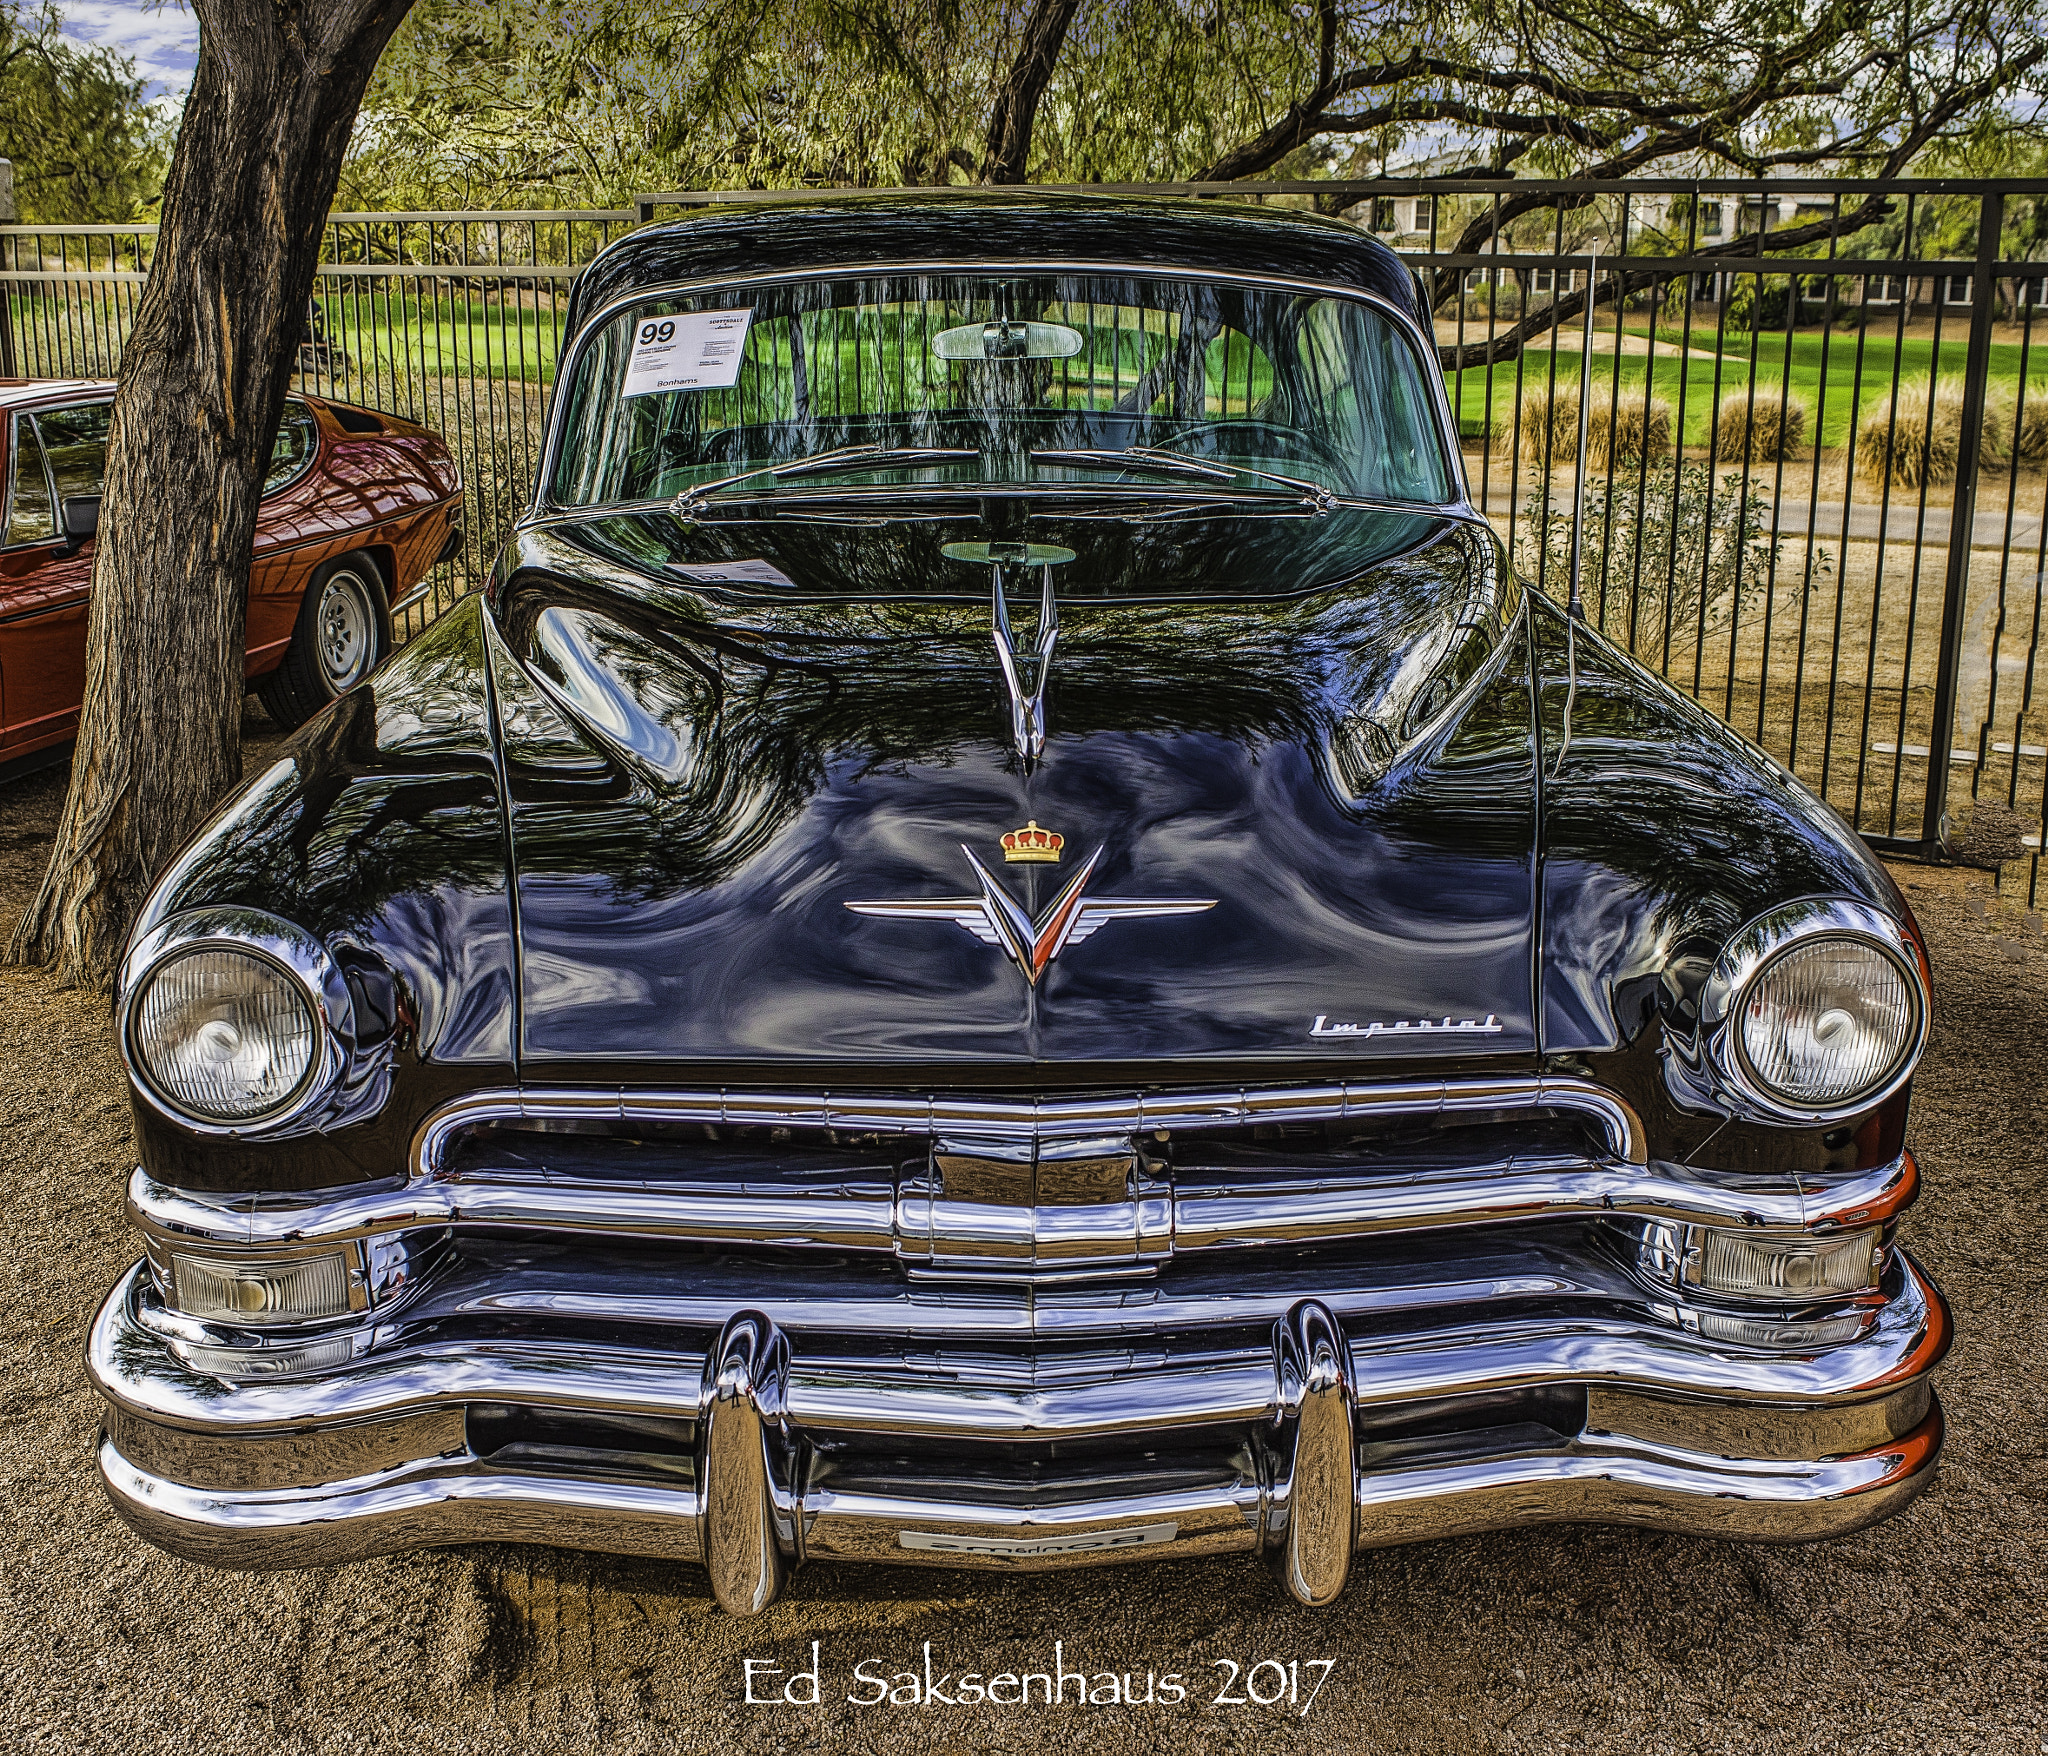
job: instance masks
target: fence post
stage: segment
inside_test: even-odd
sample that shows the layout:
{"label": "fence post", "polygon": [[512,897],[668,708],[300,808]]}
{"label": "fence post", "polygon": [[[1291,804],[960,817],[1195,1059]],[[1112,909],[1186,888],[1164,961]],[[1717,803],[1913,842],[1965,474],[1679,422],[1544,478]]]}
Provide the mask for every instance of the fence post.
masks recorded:
{"label": "fence post", "polygon": [[[2002,230],[2003,190],[1990,189],[1981,196],[1956,483],[1950,522],[1934,709],[1928,757],[1929,775],[1921,840],[1930,853],[1942,839],[1958,707],[1960,659],[1974,534],[1975,503],[1988,387],[1989,354],[1996,296],[1994,275]],[[1930,395],[1934,364],[1930,362]]]}
{"label": "fence post", "polygon": [[0,378],[17,378],[21,376],[17,364],[13,316],[14,283],[8,272],[14,265],[17,242],[12,236],[0,235]]}
{"label": "fence post", "polygon": [[[13,266],[16,243],[11,237],[0,236],[0,378],[18,378],[12,314],[13,283],[5,271]],[[12,225],[17,217],[11,161],[0,156],[0,226]]]}

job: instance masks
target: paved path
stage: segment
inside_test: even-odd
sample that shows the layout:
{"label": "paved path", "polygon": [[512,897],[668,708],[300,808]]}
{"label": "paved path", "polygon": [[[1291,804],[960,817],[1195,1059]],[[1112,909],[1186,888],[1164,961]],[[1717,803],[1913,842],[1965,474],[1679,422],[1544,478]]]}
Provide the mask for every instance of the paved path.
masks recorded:
{"label": "paved path", "polygon": [[[1848,507],[1847,539],[1910,545],[1916,542],[1945,549],[1950,535],[1951,508],[1935,505],[1923,510],[1909,493],[1902,502],[1896,497],[1889,508],[1858,499]],[[1810,502],[1807,494],[1789,485],[1778,502],[1778,531],[1781,537],[1804,537],[1812,526],[1822,542],[1843,540],[1844,508],[1841,500]],[[2002,482],[1982,495],[1973,522],[1973,548],[1999,550],[2008,543],[2007,510]],[[2009,538],[2017,561],[2040,555],[2044,525],[2040,513],[2015,509],[2011,518]],[[1526,503],[1528,489],[1518,497],[1497,480],[1489,485],[1484,509],[1493,519],[1506,520],[1512,508]],[[1569,511],[1572,489],[1568,479],[1553,491],[1553,510]],[[1589,484],[1589,500],[1597,517],[1601,488],[1597,480]]]}

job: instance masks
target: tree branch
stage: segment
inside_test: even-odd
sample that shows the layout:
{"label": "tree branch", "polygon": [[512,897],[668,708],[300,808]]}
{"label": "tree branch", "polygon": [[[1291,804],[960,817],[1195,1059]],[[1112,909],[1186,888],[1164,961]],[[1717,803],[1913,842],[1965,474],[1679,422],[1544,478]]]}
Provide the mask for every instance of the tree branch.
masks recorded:
{"label": "tree branch", "polygon": [[1080,0],[1036,0],[1023,31],[1021,47],[995,99],[988,129],[986,151],[981,169],[982,181],[994,184],[1020,184],[1026,180],[1031,139],[1039,104],[1052,77]]}

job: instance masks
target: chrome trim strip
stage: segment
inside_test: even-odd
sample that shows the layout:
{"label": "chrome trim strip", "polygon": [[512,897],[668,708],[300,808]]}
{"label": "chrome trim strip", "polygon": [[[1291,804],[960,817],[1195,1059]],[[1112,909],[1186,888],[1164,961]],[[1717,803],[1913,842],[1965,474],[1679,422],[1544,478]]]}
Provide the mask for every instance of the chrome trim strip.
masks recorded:
{"label": "chrome trim strip", "polygon": [[1946,1306],[1919,1268],[1901,1253],[1906,1275],[1901,1293],[1881,1308],[1873,1328],[1858,1340],[1813,1353],[1760,1353],[1675,1330],[1618,1320],[1574,1320],[1545,1325],[1488,1322],[1421,1345],[1413,1338],[1351,1340],[1349,1364],[1359,1406],[1390,1405],[1437,1396],[1517,1389],[1558,1382],[1756,1402],[1816,1403],[1880,1395],[1932,1369],[1947,1353],[1953,1330]]}
{"label": "chrome trim strip", "polygon": [[[135,1315],[146,1281],[140,1264],[118,1282],[88,1334],[87,1377],[114,1406],[146,1423],[207,1434],[282,1440],[336,1424],[396,1419],[449,1403],[500,1402],[696,1420],[705,1408],[707,1355],[684,1346],[674,1351],[599,1349],[580,1342],[412,1345],[366,1356],[317,1378],[226,1383],[181,1364]],[[1269,1424],[1284,1413],[1271,1342],[1167,1359],[1109,1347],[1083,1355],[1022,1347],[999,1357],[994,1347],[942,1375],[921,1365],[917,1339],[876,1335],[877,1354],[805,1358],[799,1332],[793,1348],[751,1382],[764,1418],[823,1429],[936,1439],[1026,1441]],[[1926,1375],[1946,1353],[1951,1333],[1946,1306],[1904,1253],[1900,1289],[1859,1339],[1812,1354],[1766,1353],[1712,1342],[1650,1320],[1577,1316],[1351,1338],[1339,1362],[1359,1409],[1434,1397],[1558,1383],[1757,1405],[1805,1407],[1876,1399]],[[741,1313],[766,1333],[776,1326],[757,1312]],[[753,1357],[768,1361],[776,1349],[764,1342]],[[737,1334],[729,1306],[726,1346]]]}
{"label": "chrome trim strip", "polygon": [[[1143,1189],[1139,1259],[1154,1262],[1174,1253],[1280,1245],[1435,1229],[1598,1216],[1777,1231],[1831,1230],[1886,1222],[1914,1199],[1918,1187],[1915,1163],[1909,1156],[1816,1190],[1733,1190],[1669,1173],[1571,1161],[1508,1160],[1437,1175],[1360,1179],[1350,1187]],[[539,1230],[589,1238],[642,1239],[863,1251],[920,1260],[929,1252],[929,1229],[919,1216],[928,1199],[907,1185],[894,1197],[844,1188],[807,1194],[725,1196],[638,1186],[446,1182],[321,1200],[311,1196],[216,1196],[171,1188],[138,1168],[129,1180],[129,1217],[152,1250],[182,1247],[271,1249],[333,1245],[393,1234],[460,1226]]]}
{"label": "chrome trim strip", "polygon": [[897,1436],[909,1439],[1025,1442],[1163,1434],[1182,1429],[1264,1424],[1275,1417],[1275,1378],[1270,1352],[1240,1357],[1145,1367],[1120,1359],[1092,1379],[1033,1387],[983,1378],[941,1378],[871,1366],[861,1369],[799,1360],[792,1369],[788,1405],[789,1418],[800,1428]]}
{"label": "chrome trim strip", "polygon": [[[1809,1199],[1796,1191],[1741,1190],[1671,1175],[1668,1168],[1641,1171],[1615,1166],[1511,1161],[1440,1176],[1403,1178],[1336,1189],[1176,1192],[1173,1240],[1177,1251],[1292,1243],[1467,1225],[1516,1223],[1589,1215],[1675,1221],[1680,1212],[1692,1216],[1684,1224],[1802,1230],[1813,1224]],[[1901,1173],[1907,1158],[1830,1190],[1831,1207],[1873,1209],[1883,1201],[1902,1207],[1916,1186]]]}
{"label": "chrome trim strip", "polygon": [[758,1124],[866,1133],[1034,1136],[1043,1139],[1180,1128],[1224,1128],[1285,1121],[1366,1119],[1381,1116],[1430,1116],[1491,1110],[1558,1110],[1592,1117],[1604,1129],[1612,1155],[1630,1165],[1648,1165],[1642,1122],[1623,1098],[1592,1081],[1566,1075],[1503,1075],[1494,1077],[1329,1084],[1294,1088],[1248,1087],[1074,1099],[974,1100],[911,1096],[532,1087],[487,1089],[453,1100],[430,1115],[415,1134],[411,1150],[412,1180],[429,1183],[440,1176],[451,1136],[462,1129],[497,1120],[575,1119],[661,1123]]}
{"label": "chrome trim strip", "polygon": [[1876,1523],[1902,1507],[1932,1482],[1945,1431],[1938,1408],[1916,1431],[1875,1451],[1811,1462],[1767,1464],[1614,1440],[1576,1445],[1563,1452],[1370,1474],[1360,1478],[1358,1547],[1363,1550],[1540,1523],[1563,1522],[1620,1523],[1727,1539],[1798,1543],[1838,1536]]}
{"label": "chrome trim strip", "polygon": [[253,1436],[234,1431],[202,1432],[156,1424],[110,1402],[101,1413],[101,1431],[130,1462],[183,1483],[218,1490],[297,1488],[317,1491],[338,1481],[400,1473],[466,1454],[467,1410],[461,1403],[433,1406],[413,1414]]}
{"label": "chrome trim strip", "polygon": [[687,1352],[658,1355],[575,1342],[430,1345],[364,1356],[320,1377],[228,1384],[177,1361],[166,1342],[137,1321],[136,1308],[149,1283],[145,1266],[137,1263],[116,1285],[88,1331],[87,1370],[93,1385],[109,1402],[141,1420],[204,1433],[252,1433],[384,1420],[442,1405],[491,1402],[692,1419],[698,1416],[703,1355]]}
{"label": "chrome trim strip", "polygon": [[96,1454],[103,1486],[116,1511],[136,1533],[161,1548],[205,1564],[242,1569],[277,1569],[323,1565],[457,1541],[478,1540],[521,1542],[701,1562],[697,1495],[686,1487],[503,1473],[460,1460],[406,1468],[315,1488],[224,1491],[193,1488],[150,1474],[102,1439]]}
{"label": "chrome trim strip", "polygon": [[994,1571],[1045,1571],[1128,1561],[1183,1559],[1256,1551],[1262,1546],[1265,1497],[1255,1481],[1230,1483],[1019,1506],[991,1499],[977,1504],[936,1485],[926,1494],[813,1488],[803,1496],[804,1557],[884,1564],[967,1566]]}
{"label": "chrome trim strip", "polygon": [[1586,1435],[1617,1437],[1725,1456],[1773,1460],[1794,1460],[1837,1456],[1879,1448],[1921,1426],[1934,1406],[1931,1379],[1923,1377],[1869,1402],[1820,1406],[1810,1410],[1768,1409],[1650,1396],[1631,1391],[1590,1387],[1587,1393]]}

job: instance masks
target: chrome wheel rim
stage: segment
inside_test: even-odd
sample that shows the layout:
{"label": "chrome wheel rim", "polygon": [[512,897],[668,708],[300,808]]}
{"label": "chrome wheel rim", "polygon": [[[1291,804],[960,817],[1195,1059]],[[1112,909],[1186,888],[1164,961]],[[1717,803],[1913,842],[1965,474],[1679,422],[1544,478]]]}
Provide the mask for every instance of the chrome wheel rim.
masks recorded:
{"label": "chrome wheel rim", "polygon": [[356,573],[345,571],[332,575],[324,585],[316,614],[316,636],[322,679],[331,693],[338,695],[361,680],[369,670],[374,651],[374,623],[366,587]]}

